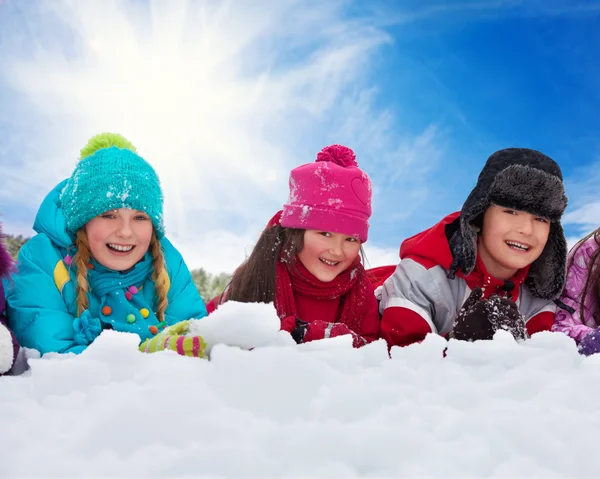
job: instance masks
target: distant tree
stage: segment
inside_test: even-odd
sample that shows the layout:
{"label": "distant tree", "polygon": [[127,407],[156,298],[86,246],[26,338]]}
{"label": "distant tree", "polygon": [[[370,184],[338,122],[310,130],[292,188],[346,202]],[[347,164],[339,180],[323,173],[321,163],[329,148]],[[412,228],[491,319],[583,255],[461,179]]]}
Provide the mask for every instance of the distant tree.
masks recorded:
{"label": "distant tree", "polygon": [[191,271],[192,278],[203,300],[206,302],[223,292],[230,279],[231,275],[223,273],[216,275],[206,272],[202,267]]}
{"label": "distant tree", "polygon": [[10,234],[4,234],[4,240],[10,254],[16,259],[21,248],[30,238],[19,235],[15,236]]}

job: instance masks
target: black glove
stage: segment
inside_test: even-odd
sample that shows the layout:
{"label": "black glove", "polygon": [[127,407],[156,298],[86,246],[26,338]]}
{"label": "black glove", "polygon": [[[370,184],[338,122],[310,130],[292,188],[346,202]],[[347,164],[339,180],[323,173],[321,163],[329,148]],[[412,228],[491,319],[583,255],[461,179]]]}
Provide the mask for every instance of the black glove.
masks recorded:
{"label": "black glove", "polygon": [[459,312],[450,336],[460,340],[474,341],[485,339],[492,339],[495,332],[500,329],[509,331],[515,339],[528,339],[524,319],[515,303],[507,298],[502,298],[496,294],[485,300],[480,300],[483,294],[481,288],[475,288]]}
{"label": "black glove", "polygon": [[460,310],[454,324],[450,337],[460,340],[471,341],[486,339],[492,339],[494,331],[488,317],[488,312],[486,308],[486,300],[481,300],[483,293],[481,288],[475,288],[471,293]]}
{"label": "black glove", "polygon": [[291,333],[292,338],[294,339],[297,344],[301,344],[303,342],[309,323],[301,320],[300,318],[296,318],[296,327]]}

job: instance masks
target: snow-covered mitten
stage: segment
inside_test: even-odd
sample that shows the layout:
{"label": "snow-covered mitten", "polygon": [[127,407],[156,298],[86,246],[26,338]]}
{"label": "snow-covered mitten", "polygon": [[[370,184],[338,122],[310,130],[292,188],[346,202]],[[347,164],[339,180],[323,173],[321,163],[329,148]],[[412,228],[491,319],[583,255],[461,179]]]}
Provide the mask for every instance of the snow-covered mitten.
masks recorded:
{"label": "snow-covered mitten", "polygon": [[475,288],[471,293],[460,310],[453,326],[450,337],[460,340],[471,341],[493,338],[494,331],[488,317],[488,313],[485,300],[481,300],[483,293],[482,288]]}
{"label": "snow-covered mitten", "polygon": [[0,375],[8,373],[12,368],[18,355],[20,347],[14,335],[10,330],[3,314],[0,314]]}
{"label": "snow-covered mitten", "polygon": [[347,334],[352,335],[352,331],[348,328],[348,326],[342,323],[334,323],[318,320],[309,323],[306,328],[306,332],[304,335],[304,342],[335,337]]}
{"label": "snow-covered mitten", "polygon": [[74,332],[74,340],[76,344],[86,346],[90,344],[99,336],[102,331],[102,327],[99,318],[93,318],[87,309],[80,315],[82,316],[75,318],[72,324]]}
{"label": "snow-covered mitten", "polygon": [[191,320],[186,320],[175,324],[167,328],[162,332],[154,337],[146,340],[138,347],[141,352],[151,353],[166,350],[176,351],[179,355],[186,356],[204,358],[206,351],[206,344],[204,340],[201,336],[188,336]]}
{"label": "snow-covered mitten", "polygon": [[487,299],[486,304],[486,309],[488,312],[488,317],[494,332],[501,330],[505,330],[511,333],[516,340],[523,340],[529,338],[524,319],[515,302],[507,298],[503,298],[496,294]]}
{"label": "snow-covered mitten", "polygon": [[600,330],[596,329],[584,336],[584,337],[579,344],[578,349],[580,353],[586,356],[589,356],[600,352]]}

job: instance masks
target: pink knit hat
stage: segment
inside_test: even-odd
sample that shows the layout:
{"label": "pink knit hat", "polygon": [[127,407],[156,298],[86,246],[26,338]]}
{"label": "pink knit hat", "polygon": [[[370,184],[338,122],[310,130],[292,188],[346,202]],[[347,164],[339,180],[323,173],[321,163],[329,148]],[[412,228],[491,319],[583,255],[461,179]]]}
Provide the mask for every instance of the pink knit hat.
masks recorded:
{"label": "pink knit hat", "polygon": [[320,230],[344,234],[358,238],[363,242],[367,241],[371,207],[372,185],[368,175],[359,168],[354,151],[342,145],[329,145],[318,153],[316,162],[302,165],[291,171],[289,181],[290,193],[288,202],[284,205],[280,223],[283,227],[305,229]]}

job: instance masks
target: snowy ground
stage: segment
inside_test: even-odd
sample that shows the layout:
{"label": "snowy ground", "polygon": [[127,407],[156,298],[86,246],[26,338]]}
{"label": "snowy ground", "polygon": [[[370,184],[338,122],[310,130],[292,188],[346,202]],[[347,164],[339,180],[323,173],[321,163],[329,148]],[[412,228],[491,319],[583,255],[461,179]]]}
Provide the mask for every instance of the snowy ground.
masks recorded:
{"label": "snowy ground", "polygon": [[[217,343],[211,350],[211,361],[182,357],[170,352],[144,354],[137,352],[137,336],[106,331],[82,355],[30,359],[30,370],[21,376],[0,378],[0,476],[5,477],[353,477],[357,476],[464,477],[587,477],[600,475],[596,454],[600,427],[600,357],[580,358],[571,340],[559,334],[543,333],[520,345],[500,331],[493,342],[463,343],[430,336],[421,344],[394,350],[390,361],[383,341],[353,351],[349,338],[338,338],[297,347],[278,333],[266,305],[235,305],[221,312],[222,331],[219,339],[217,321],[205,324],[215,340],[236,339],[232,321],[246,321],[244,334],[265,345],[249,351]],[[448,346],[447,357],[442,360],[442,349]]]}

